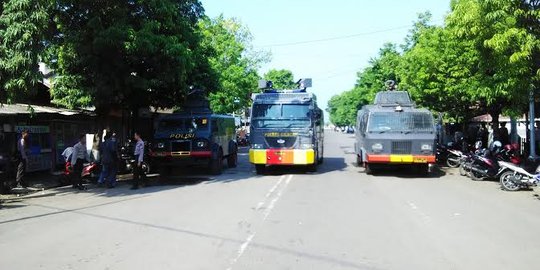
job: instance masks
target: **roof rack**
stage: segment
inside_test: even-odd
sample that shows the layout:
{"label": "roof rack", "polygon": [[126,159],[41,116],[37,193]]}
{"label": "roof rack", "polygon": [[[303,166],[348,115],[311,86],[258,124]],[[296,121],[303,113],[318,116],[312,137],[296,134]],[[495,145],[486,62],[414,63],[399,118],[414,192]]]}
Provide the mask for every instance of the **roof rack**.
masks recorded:
{"label": "roof rack", "polygon": [[301,79],[297,81],[298,88],[297,89],[285,90],[278,90],[273,88],[273,82],[271,81],[263,80],[259,80],[258,84],[258,88],[264,90],[264,93],[299,93],[306,92],[307,87],[312,87],[312,79],[310,78],[304,78],[306,79]]}

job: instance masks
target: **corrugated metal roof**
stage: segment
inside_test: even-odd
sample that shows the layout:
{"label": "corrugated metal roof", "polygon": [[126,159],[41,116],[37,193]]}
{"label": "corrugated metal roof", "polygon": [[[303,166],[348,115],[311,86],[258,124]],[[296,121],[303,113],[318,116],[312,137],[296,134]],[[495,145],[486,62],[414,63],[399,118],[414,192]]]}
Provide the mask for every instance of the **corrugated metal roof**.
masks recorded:
{"label": "corrugated metal roof", "polygon": [[0,104],[0,115],[4,114],[5,115],[29,114],[33,113],[37,114],[41,113],[52,114],[59,114],[68,116],[82,114],[89,115],[93,115],[94,113],[90,111],[82,110],[73,110],[61,108],[57,108],[45,106],[33,105],[18,103],[16,104]]}

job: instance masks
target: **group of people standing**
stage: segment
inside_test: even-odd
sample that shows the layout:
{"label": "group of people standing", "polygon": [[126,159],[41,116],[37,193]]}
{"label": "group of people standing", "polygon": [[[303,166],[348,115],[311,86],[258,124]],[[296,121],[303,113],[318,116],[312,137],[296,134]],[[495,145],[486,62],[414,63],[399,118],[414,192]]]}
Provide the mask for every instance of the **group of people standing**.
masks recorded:
{"label": "group of people standing", "polygon": [[[121,158],[116,133],[105,130],[103,140],[99,140],[98,148],[101,166],[101,171],[97,183],[100,187],[114,188],[116,186],[118,169]],[[72,154],[71,155],[71,166],[73,173],[73,187],[81,190],[85,189],[82,183],[82,172],[84,162],[89,159],[86,148],[86,139],[85,135],[81,135],[78,143],[74,145]],[[141,184],[146,184],[146,177],[141,167],[143,162],[144,154],[144,146],[145,144],[138,132],[134,132],[134,138],[136,141],[135,149],[134,149],[133,180],[132,189],[138,189]]]}
{"label": "group of people standing", "polygon": [[[101,166],[101,171],[97,182],[98,186],[105,186],[113,189],[116,185],[118,172],[121,159],[116,133],[105,130],[103,139],[99,138],[98,148]],[[85,163],[91,160],[88,153],[86,143],[86,135],[81,133],[76,144],[68,148],[62,153],[68,166],[71,175],[72,187],[80,190],[84,190],[82,175]],[[16,163],[16,178],[17,188],[27,188],[28,186],[26,179],[26,170],[28,159],[29,131],[25,130],[21,132],[21,137],[17,140]],[[134,132],[134,137],[136,144],[133,153],[134,157],[133,172],[133,180],[132,189],[138,189],[141,184],[146,185],[146,176],[142,168],[145,148],[145,144],[138,132]],[[99,161],[95,154],[92,161]]]}

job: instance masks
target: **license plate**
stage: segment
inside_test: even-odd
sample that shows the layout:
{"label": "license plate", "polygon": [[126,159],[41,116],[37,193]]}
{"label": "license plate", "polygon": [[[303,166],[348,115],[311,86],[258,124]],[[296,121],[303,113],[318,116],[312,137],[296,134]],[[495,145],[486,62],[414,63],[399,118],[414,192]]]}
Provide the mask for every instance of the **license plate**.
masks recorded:
{"label": "license plate", "polygon": [[428,162],[426,158],[414,158],[414,162],[417,163],[426,163]]}

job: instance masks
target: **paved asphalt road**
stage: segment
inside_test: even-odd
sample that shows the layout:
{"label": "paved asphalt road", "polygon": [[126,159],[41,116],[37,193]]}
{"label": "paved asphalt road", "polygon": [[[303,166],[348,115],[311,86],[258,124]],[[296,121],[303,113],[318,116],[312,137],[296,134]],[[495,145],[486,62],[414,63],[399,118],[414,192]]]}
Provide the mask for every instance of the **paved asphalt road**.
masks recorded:
{"label": "paved asphalt road", "polygon": [[0,209],[0,269],[253,269],[491,269],[540,269],[540,202],[534,191],[504,192],[493,182],[473,182],[460,176],[454,171],[436,171],[428,178],[417,178],[406,171],[394,170],[375,176],[369,176],[353,165],[352,140],[350,135],[327,132],[325,162],[317,174],[306,174],[296,170],[276,171],[266,176],[256,176],[248,163],[246,154],[241,155],[241,165],[215,178],[198,175],[176,177],[167,184],[131,191],[126,184],[112,190],[92,188],[85,192],[75,192],[68,188],[45,192],[33,198],[5,204]]}

